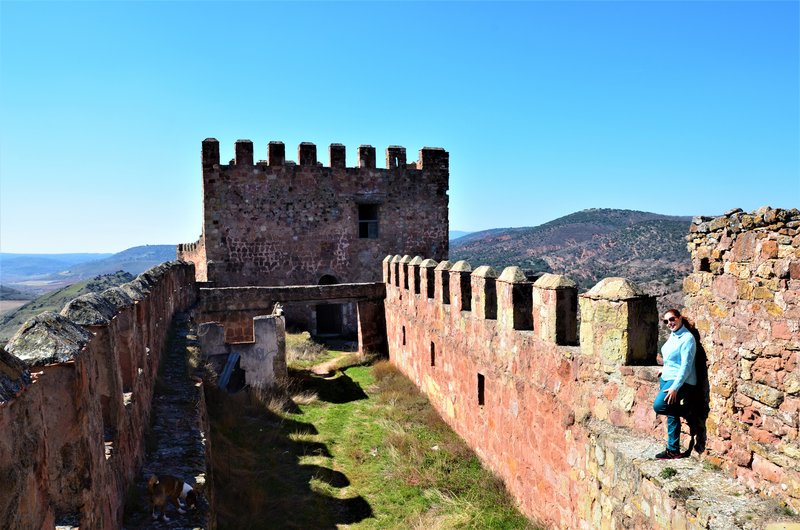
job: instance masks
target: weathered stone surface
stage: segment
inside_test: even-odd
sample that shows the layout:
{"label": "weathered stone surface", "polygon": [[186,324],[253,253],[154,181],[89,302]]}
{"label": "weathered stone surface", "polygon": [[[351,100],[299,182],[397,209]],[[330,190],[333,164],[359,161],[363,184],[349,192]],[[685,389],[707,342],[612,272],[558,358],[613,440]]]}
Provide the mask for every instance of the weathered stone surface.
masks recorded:
{"label": "weathered stone surface", "polygon": [[514,266],[509,266],[504,269],[498,279],[498,281],[502,282],[511,283],[519,283],[528,281],[523,271],[520,267]]}
{"label": "weathered stone surface", "polygon": [[242,159],[238,157],[230,164],[219,164],[219,142],[210,138],[203,143],[202,183],[205,214],[200,241],[179,247],[178,257],[197,263],[198,280],[213,282],[216,287],[284,285],[316,285],[323,275],[331,275],[339,282],[380,282],[379,260],[388,254],[426,255],[438,260],[448,257],[449,153],[439,148],[420,149],[418,164],[405,164],[405,148],[392,145],[387,151],[387,168],[376,168],[375,147],[360,147],[358,168],[345,168],[345,146],[331,145],[329,166],[317,165],[316,146],[307,142],[298,147],[298,164],[290,164],[285,157],[285,146],[279,142],[269,142],[268,163],[252,163],[252,142],[237,142],[239,146],[249,146]]}
{"label": "weathered stone surface", "polygon": [[743,394],[747,396],[776,409],[780,405],[783,400],[784,396],[783,392],[765,385],[752,383],[743,383],[738,386],[739,391]]}
{"label": "weathered stone surface", "polygon": [[4,348],[0,347],[0,402],[7,401],[13,398],[24,389],[27,385],[31,384],[31,377],[30,372],[23,362],[14,356],[7,352]]}
{"label": "weathered stone surface", "polygon": [[[756,459],[746,447],[774,446],[793,442],[797,437],[797,413],[791,409],[800,390],[795,361],[789,353],[800,336],[800,299],[797,286],[791,283],[791,263],[800,248],[799,229],[796,210],[783,210],[764,207],[747,214],[737,212],[708,221],[708,229],[704,234],[697,230],[692,234],[692,253],[695,272],[684,282],[686,313],[696,323],[707,359],[710,388],[709,418],[719,418],[709,431],[708,444],[714,458],[735,470],[740,479],[766,493],[784,498],[793,506],[800,506],[800,493],[795,493],[785,477],[787,462],[768,452],[759,453]],[[703,259],[713,279],[710,290],[703,286],[697,269]],[[724,421],[734,413],[738,422]],[[726,238],[733,240],[726,249]]]}
{"label": "weathered stone surface", "polygon": [[134,300],[123,290],[119,287],[113,287],[102,292],[102,296],[111,304],[115,307],[117,313],[124,308],[134,304]]}
{"label": "weathered stone surface", "polygon": [[438,263],[438,265],[436,265],[435,270],[440,271],[446,270],[450,270],[452,266],[451,262],[447,261],[448,260],[443,260]]}
{"label": "weathered stone surface", "polygon": [[633,282],[625,278],[612,277],[603,279],[591,289],[581,296],[593,299],[616,300],[614,301],[623,300],[644,296],[646,293],[637,285]]}
{"label": "weathered stone surface", "polygon": [[497,278],[497,273],[492,267],[484,265],[485,266],[480,266],[473,271],[472,274],[473,277],[488,278]]}
{"label": "weathered stone surface", "polygon": [[88,293],[68,302],[62,310],[60,314],[71,320],[77,324],[84,326],[94,326],[107,325],[118,311],[117,307],[100,294],[94,293]]}
{"label": "weathered stone surface", "polygon": [[558,275],[549,273],[544,273],[539,279],[534,282],[534,287],[545,289],[574,288],[577,286],[575,282],[567,277],[562,275]]}
{"label": "weathered stone surface", "polygon": [[86,345],[91,338],[91,334],[68,318],[53,312],[45,312],[29,320],[23,324],[7,344],[6,349],[29,366],[42,366],[47,364],[67,362],[73,359]]}
{"label": "weathered stone surface", "polygon": [[472,272],[472,267],[467,261],[461,260],[454,263],[450,269],[451,272]]}

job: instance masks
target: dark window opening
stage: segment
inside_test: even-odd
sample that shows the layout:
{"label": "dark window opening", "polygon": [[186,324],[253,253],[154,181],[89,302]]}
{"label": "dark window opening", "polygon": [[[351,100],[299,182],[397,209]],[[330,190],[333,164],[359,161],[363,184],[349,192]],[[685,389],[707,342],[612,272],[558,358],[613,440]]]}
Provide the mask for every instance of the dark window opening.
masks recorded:
{"label": "dark window opening", "polygon": [[402,326],[402,345],[406,345],[406,330],[405,326]]}
{"label": "dark window opening", "polygon": [[484,375],[477,373],[478,391],[478,402],[479,406],[483,406],[485,403],[485,380]]}
{"label": "dark window opening", "polygon": [[432,367],[435,366],[436,353],[435,350],[435,343],[431,341],[430,346],[430,364]]}
{"label": "dark window opening", "polygon": [[358,222],[359,238],[366,239],[378,239],[378,205],[372,204],[358,204]]}
{"label": "dark window opening", "polygon": [[710,272],[710,263],[708,258],[701,258],[700,262],[700,266],[699,268],[700,272]]}

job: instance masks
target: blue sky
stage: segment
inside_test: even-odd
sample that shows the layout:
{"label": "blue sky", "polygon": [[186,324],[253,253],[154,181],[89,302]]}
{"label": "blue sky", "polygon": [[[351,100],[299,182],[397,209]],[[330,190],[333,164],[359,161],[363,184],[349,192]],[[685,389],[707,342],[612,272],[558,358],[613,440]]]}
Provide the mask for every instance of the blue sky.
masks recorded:
{"label": "blue sky", "polygon": [[799,2],[412,2],[282,3],[260,2],[4,2],[0,6],[0,244],[2,252],[116,252],[135,245],[192,242],[201,232],[200,141],[209,136],[220,140],[223,161],[232,158],[235,139],[253,139],[258,158],[265,158],[268,140],[284,140],[293,156],[300,141],[314,141],[326,165],[328,143],[346,144],[349,165],[354,165],[357,145],[405,145],[412,160],[422,146],[443,146],[451,155],[450,228],[470,231],[503,226],[531,226],[589,207],[625,208],[681,215],[718,214],[734,207],[800,207]]}

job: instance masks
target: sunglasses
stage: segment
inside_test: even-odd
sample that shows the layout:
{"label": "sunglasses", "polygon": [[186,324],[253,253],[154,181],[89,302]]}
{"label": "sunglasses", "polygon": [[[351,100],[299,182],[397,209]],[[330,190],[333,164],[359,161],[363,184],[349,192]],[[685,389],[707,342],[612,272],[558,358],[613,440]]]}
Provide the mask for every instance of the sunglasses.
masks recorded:
{"label": "sunglasses", "polygon": [[675,322],[677,318],[673,316],[662,320],[663,324],[667,325],[666,324]]}

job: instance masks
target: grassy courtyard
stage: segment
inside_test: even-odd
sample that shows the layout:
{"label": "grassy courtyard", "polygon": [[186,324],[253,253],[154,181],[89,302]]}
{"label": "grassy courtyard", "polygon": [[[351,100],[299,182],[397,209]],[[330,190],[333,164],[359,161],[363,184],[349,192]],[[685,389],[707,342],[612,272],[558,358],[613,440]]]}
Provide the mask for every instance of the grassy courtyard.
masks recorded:
{"label": "grassy courtyard", "polygon": [[[355,355],[321,349],[297,355],[307,339],[289,338],[290,379],[279,392],[268,395],[210,395],[212,466],[220,528],[372,529],[403,528],[438,529],[461,528],[489,529],[534,528],[517,510],[500,482],[481,466],[476,456],[444,423],[414,386],[388,363],[365,364]],[[322,375],[312,370],[322,363],[327,363]]]}

